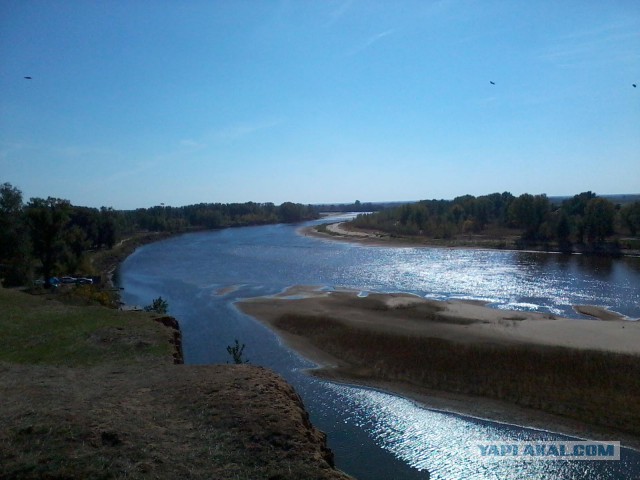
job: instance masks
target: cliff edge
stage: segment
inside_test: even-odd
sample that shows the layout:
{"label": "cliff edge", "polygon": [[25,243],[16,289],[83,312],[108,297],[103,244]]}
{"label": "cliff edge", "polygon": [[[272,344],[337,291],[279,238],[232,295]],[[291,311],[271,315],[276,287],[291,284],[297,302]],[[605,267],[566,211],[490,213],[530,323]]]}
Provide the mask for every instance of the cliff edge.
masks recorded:
{"label": "cliff edge", "polygon": [[120,478],[285,479],[346,479],[351,478],[333,467],[333,456],[326,444],[326,436],[312,426],[299,396],[280,376],[262,367],[243,365],[188,366],[177,364],[175,326],[168,321],[155,321],[146,313],[120,312],[99,307],[77,307],[0,288],[0,329],[5,333],[0,358],[0,472],[2,479],[49,478]]}

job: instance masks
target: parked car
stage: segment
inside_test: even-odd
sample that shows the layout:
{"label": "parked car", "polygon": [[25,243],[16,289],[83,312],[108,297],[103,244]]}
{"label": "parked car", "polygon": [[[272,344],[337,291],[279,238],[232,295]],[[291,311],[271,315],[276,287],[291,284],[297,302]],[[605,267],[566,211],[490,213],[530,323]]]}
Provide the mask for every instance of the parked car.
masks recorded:
{"label": "parked car", "polygon": [[[61,282],[59,278],[55,277],[51,277],[49,280],[50,285],[55,287],[59,285]],[[38,286],[42,286],[45,284],[45,280],[41,278],[36,280],[33,283]]]}
{"label": "parked car", "polygon": [[76,284],[93,284],[93,280],[89,278],[77,278],[76,280]]}
{"label": "parked car", "polygon": [[74,277],[69,276],[65,276],[60,279],[60,281],[61,283],[66,284],[71,284],[76,283],[77,279]]}

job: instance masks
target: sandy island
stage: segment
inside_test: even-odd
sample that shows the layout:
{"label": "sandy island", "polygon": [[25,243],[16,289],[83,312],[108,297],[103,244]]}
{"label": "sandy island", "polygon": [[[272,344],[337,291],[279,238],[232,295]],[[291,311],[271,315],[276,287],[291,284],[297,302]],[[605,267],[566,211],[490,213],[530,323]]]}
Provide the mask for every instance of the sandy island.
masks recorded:
{"label": "sandy island", "polygon": [[300,227],[297,232],[302,235],[326,239],[343,241],[378,246],[394,246],[398,247],[415,246],[416,242],[410,242],[406,239],[400,239],[396,237],[392,237],[386,233],[378,231],[360,229],[356,230],[347,227],[347,222],[327,223],[324,231],[319,231],[316,226]]}
{"label": "sandy island", "polygon": [[[300,227],[298,234],[320,238],[327,240],[335,240],[374,246],[401,247],[432,246],[436,247],[478,249],[487,248],[491,249],[496,248],[496,244],[504,242],[504,239],[498,239],[486,238],[478,235],[465,237],[457,240],[438,240],[431,238],[415,236],[397,236],[378,230],[373,230],[351,227],[348,222],[327,223],[320,231],[317,226]],[[508,240],[513,241],[515,237]]]}
{"label": "sandy island", "polygon": [[[429,247],[498,250],[504,250],[550,252],[560,252],[560,250],[550,250],[546,247],[541,245],[532,245],[523,250],[519,244],[521,235],[519,231],[506,229],[491,232],[458,234],[451,238],[437,238],[418,235],[406,235],[392,234],[380,230],[355,227],[349,222],[341,222],[336,220],[336,222],[312,226],[300,227],[298,233],[304,236],[311,236],[328,240],[334,240],[371,246],[402,247]],[[630,248],[626,248],[615,252],[627,256],[640,256],[640,250]],[[575,245],[573,253],[589,253],[589,249]]]}
{"label": "sandy island", "polygon": [[328,379],[380,388],[418,401],[428,407],[509,423],[555,431],[592,439],[621,440],[624,445],[640,449],[640,334],[640,322],[622,320],[606,310],[583,305],[579,311],[604,318],[580,320],[561,318],[548,314],[493,309],[472,301],[436,301],[406,294],[370,294],[364,297],[353,291],[326,291],[313,287],[297,286],[274,297],[255,298],[239,303],[240,310],[255,317],[276,331],[288,345],[321,367],[312,373]]}

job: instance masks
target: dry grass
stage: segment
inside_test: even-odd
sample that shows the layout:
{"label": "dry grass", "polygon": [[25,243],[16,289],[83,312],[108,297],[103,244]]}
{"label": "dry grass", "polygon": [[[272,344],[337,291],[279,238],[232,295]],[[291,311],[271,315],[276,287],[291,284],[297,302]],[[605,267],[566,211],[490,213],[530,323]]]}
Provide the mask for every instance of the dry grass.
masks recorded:
{"label": "dry grass", "polygon": [[153,321],[150,314],[121,312],[101,307],[84,307],[62,304],[53,300],[0,289],[0,328],[3,344],[0,354],[0,479],[58,479],[81,478],[99,479],[186,478],[217,479],[349,479],[346,475],[332,468],[332,456],[324,441],[324,435],[313,428],[298,396],[288,384],[274,373],[260,367],[223,365],[199,367],[173,365],[173,330]]}
{"label": "dry grass", "polygon": [[410,336],[359,328],[326,316],[284,314],[274,321],[275,327],[291,334],[303,336],[316,347],[347,364],[343,372],[351,376],[402,382],[432,389],[494,398],[599,425],[640,435],[640,360],[639,356],[558,347],[523,345],[504,345],[493,343],[460,343],[444,339]]}
{"label": "dry grass", "polygon": [[[173,366],[152,369],[136,368],[114,369],[102,367],[75,369],[64,367],[10,367],[0,364],[3,382],[0,387],[3,403],[0,418],[0,479],[77,478],[189,478],[216,479],[347,479],[348,477],[330,468],[328,451],[322,449],[324,436],[311,426],[295,392],[281,379],[270,371],[250,366],[219,366],[199,367]],[[24,404],[24,397],[29,397],[31,407]]]}
{"label": "dry grass", "polygon": [[172,357],[174,348],[170,341],[172,337],[168,329],[153,321],[151,313],[123,312],[98,306],[80,306],[61,303],[49,296],[36,296],[0,288],[0,329],[3,333],[0,361],[27,364],[74,365],[93,365],[101,363],[124,364],[161,362]]}

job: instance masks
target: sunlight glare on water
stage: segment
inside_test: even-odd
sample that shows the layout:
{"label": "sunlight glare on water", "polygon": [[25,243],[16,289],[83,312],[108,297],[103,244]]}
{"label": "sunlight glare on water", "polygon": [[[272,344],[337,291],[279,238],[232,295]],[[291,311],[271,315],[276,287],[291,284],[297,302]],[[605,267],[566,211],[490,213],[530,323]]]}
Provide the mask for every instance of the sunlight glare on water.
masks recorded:
{"label": "sunlight glare on water", "polygon": [[428,471],[432,480],[465,479],[475,480],[498,479],[504,480],[529,479],[574,479],[597,478],[602,480],[625,479],[628,472],[637,470],[640,466],[638,459],[609,462],[575,462],[541,460],[537,461],[527,460],[485,461],[473,455],[472,441],[511,441],[564,440],[570,438],[559,434],[531,429],[516,428],[512,426],[421,408],[412,401],[371,389],[357,388],[336,384],[327,384],[329,389],[342,399],[348,420],[368,432],[382,448],[390,451],[397,457],[418,470]]}
{"label": "sunlight glare on water", "polygon": [[[615,265],[610,271],[598,272],[596,276],[590,272],[590,265],[580,270],[581,260],[573,256],[563,256],[526,252],[468,250],[432,248],[378,248],[354,247],[354,256],[362,256],[364,261],[349,265],[349,271],[344,275],[365,282],[364,288],[388,290],[390,284],[398,291],[410,291],[435,299],[449,299],[453,298],[482,300],[499,308],[539,311],[568,316],[576,316],[572,305],[591,304],[596,299],[605,299],[607,307],[624,311],[630,302],[611,279],[616,277]],[[636,308],[626,313],[636,317],[640,311],[636,302]],[[627,285],[628,290],[637,295],[633,286]]]}
{"label": "sunlight glare on water", "polygon": [[540,311],[581,319],[571,306],[578,304],[604,305],[633,318],[640,317],[640,258],[605,259],[575,255],[552,255],[540,253],[429,248],[374,248],[314,239],[294,234],[294,226],[265,226],[190,234],[143,247],[123,264],[120,275],[126,302],[143,306],[159,295],[168,300],[171,314],[180,319],[186,363],[202,364],[228,361],[226,347],[237,337],[249,346],[251,363],[270,367],[286,377],[302,395],[316,426],[329,433],[329,443],[335,450],[337,464],[360,479],[426,479],[429,471],[432,479],[535,479],[556,480],[594,478],[607,480],[626,479],[640,472],[640,455],[623,451],[622,462],[579,462],[575,461],[484,463],[470,456],[465,446],[468,441],[490,439],[562,439],[560,435],[423,409],[404,399],[371,390],[324,383],[296,370],[310,366],[297,360],[270,332],[234,307],[234,300],[281,292],[292,285],[311,285],[325,289],[350,288],[358,292],[405,292],[436,299],[473,299],[487,301],[492,307]]}

